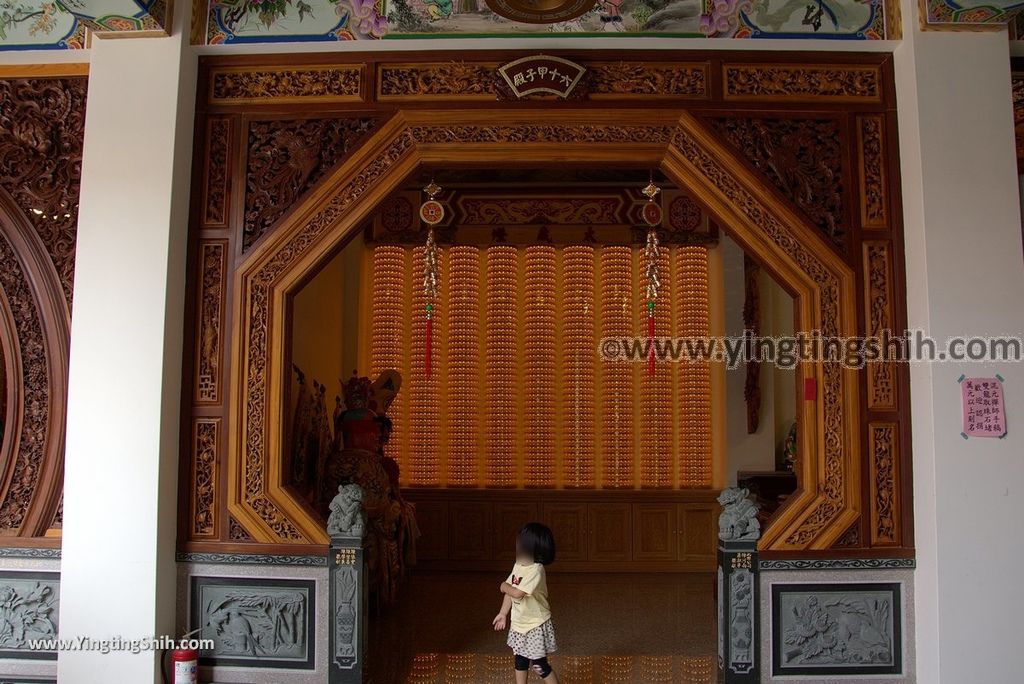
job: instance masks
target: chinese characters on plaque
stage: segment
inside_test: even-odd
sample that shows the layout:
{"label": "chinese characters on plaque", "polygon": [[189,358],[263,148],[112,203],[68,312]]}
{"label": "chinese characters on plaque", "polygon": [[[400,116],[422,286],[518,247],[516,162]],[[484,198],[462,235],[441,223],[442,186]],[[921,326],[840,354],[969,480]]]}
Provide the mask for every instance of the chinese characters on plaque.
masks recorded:
{"label": "chinese characters on plaque", "polygon": [[568,99],[585,73],[585,67],[568,60],[546,55],[535,55],[516,60],[499,67],[498,71],[515,98],[521,98],[534,94],[545,93]]}
{"label": "chinese characters on plaque", "polygon": [[977,437],[1002,437],[1007,433],[1002,381],[997,377],[990,378],[966,378],[961,381],[963,428],[962,435],[966,438],[970,436]]}

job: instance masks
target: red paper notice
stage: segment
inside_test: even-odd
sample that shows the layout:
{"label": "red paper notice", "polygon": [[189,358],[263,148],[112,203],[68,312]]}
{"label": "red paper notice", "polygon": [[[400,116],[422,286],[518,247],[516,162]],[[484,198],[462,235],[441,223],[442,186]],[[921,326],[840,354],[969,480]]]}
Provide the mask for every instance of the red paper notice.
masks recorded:
{"label": "red paper notice", "polygon": [[968,436],[983,437],[1002,437],[1006,432],[1005,410],[1002,384],[998,378],[966,378],[961,383],[963,418],[963,433]]}

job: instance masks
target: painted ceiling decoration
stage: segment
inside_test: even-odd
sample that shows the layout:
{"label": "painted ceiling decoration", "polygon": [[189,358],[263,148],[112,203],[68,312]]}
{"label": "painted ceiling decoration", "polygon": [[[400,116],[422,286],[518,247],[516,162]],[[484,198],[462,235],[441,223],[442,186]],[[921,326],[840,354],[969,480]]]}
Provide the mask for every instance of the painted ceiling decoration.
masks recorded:
{"label": "painted ceiling decoration", "polygon": [[87,47],[87,32],[129,34],[142,36],[166,35],[170,17],[170,7],[167,0],[0,0],[0,50],[23,49],[81,49]]}
{"label": "painted ceiling decoration", "polygon": [[1024,0],[967,0],[963,5],[953,0],[920,0],[922,11],[922,26],[926,29],[952,29],[973,27],[998,29],[1005,25],[1015,23],[1024,8]]}
{"label": "painted ceiling decoration", "polygon": [[892,19],[886,16],[884,0],[686,0],[560,0],[363,0],[210,0],[204,26],[194,27],[193,40],[208,44],[287,41],[330,41],[335,40],[425,37],[473,37],[507,35],[552,36],[663,36],[706,38],[822,38],[877,41],[891,35]]}

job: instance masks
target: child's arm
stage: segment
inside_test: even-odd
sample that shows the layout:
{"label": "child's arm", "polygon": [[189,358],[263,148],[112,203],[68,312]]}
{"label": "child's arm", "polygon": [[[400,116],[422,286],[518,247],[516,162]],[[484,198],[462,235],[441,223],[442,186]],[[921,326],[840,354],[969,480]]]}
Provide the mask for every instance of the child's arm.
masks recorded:
{"label": "child's arm", "polygon": [[502,606],[498,614],[491,623],[493,624],[495,631],[503,631],[507,625],[507,619],[511,609],[512,603],[512,598],[508,595],[504,595]]}
{"label": "child's arm", "polygon": [[527,595],[526,593],[506,582],[503,582],[499,590],[508,597],[516,599],[520,599]]}

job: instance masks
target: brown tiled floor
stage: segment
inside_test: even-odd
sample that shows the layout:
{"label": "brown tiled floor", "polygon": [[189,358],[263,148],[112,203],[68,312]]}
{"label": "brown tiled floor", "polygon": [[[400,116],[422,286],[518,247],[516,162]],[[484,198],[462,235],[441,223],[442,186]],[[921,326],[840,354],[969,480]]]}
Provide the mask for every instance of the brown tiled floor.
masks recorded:
{"label": "brown tiled floor", "polygon": [[[550,573],[548,579],[560,653],[551,659],[564,684],[707,684],[714,681],[716,640],[712,574],[568,574]],[[415,573],[398,604],[370,618],[369,645],[372,684],[510,684],[513,680],[510,651],[504,644],[505,633],[495,633],[489,625],[501,604],[497,589],[502,576],[477,573],[421,573]]]}

